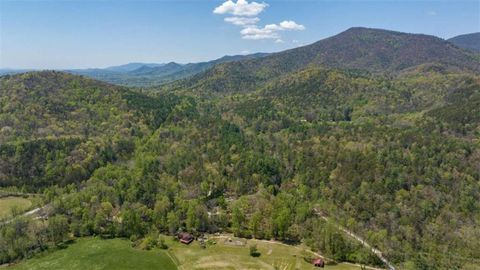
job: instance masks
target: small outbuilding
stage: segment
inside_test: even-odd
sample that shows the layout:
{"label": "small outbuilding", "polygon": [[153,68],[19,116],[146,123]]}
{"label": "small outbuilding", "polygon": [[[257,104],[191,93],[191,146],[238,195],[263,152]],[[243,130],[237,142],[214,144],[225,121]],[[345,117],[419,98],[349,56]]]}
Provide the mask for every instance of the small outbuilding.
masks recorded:
{"label": "small outbuilding", "polygon": [[325,264],[325,262],[320,258],[316,258],[318,259],[314,259],[312,262],[312,263],[315,267],[319,267],[323,268]]}
{"label": "small outbuilding", "polygon": [[190,244],[194,239],[194,238],[190,233],[184,232],[182,232],[178,234],[178,239],[179,239],[181,243],[189,245],[187,244]]}

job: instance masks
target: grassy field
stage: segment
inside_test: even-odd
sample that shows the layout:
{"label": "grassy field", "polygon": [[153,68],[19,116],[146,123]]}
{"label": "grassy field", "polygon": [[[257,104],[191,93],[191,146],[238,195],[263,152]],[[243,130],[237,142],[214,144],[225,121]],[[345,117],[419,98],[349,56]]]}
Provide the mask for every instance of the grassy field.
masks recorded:
{"label": "grassy field", "polygon": [[[197,241],[187,246],[175,241],[170,237],[165,237],[166,242],[169,247],[168,251],[156,249],[149,251],[144,251],[132,248],[129,240],[117,239],[103,240],[96,238],[80,238],[74,243],[61,250],[45,253],[16,265],[6,268],[11,270],[42,269],[56,270],[61,269],[117,269],[137,269],[146,270],[153,269],[168,270],[172,269],[187,270],[193,269],[200,270],[242,270],[246,269],[287,270],[303,269],[307,270],[320,269],[314,267],[303,259],[308,254],[300,247],[294,247],[272,242],[248,240],[245,246],[232,246],[225,242],[225,238],[214,238],[213,241],[217,244],[209,244],[204,250]],[[323,269],[330,270],[360,270],[357,266],[346,264],[339,264],[332,266],[328,265]],[[257,257],[250,257],[248,247],[255,243],[261,255]]]}
{"label": "grassy field", "polygon": [[18,207],[19,212],[22,212],[26,210],[32,206],[32,201],[26,198],[9,196],[9,197],[0,198],[0,220],[3,219],[7,218],[12,215],[11,214],[11,209],[14,207]]}
{"label": "grassy field", "polygon": [[[175,260],[179,268],[183,270],[192,269],[204,270],[211,269],[221,270],[260,269],[271,269],[288,270],[303,269],[307,270],[312,269],[319,269],[304,260],[304,257],[310,255],[303,248],[284,245],[279,243],[253,240],[248,240],[245,246],[232,246],[225,242],[226,238],[212,238],[216,244],[212,245],[208,245],[205,249],[201,248],[197,240],[188,246],[168,240],[169,249]],[[359,270],[360,268],[356,266],[347,264],[340,264],[333,266],[327,266],[323,269],[332,270]],[[262,254],[258,257],[253,257],[249,255],[249,245],[257,245],[257,249]]]}
{"label": "grassy field", "polygon": [[172,260],[166,251],[160,250],[143,251],[131,247],[130,241],[121,239],[114,239],[104,240],[96,238],[80,238],[73,244],[69,245],[64,249],[40,255],[16,265],[7,268],[7,269],[18,270],[34,269],[37,270],[58,270],[62,269],[77,270],[89,270],[112,269],[118,270],[125,269],[149,269],[176,270],[177,268]]}

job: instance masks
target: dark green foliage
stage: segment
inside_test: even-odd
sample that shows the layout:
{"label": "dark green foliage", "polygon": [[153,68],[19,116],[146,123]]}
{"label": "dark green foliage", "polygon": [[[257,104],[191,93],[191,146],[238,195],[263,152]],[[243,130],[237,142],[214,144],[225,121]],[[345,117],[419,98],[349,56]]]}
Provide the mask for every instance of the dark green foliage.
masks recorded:
{"label": "dark green foliage", "polygon": [[[0,185],[5,186],[10,186],[14,185],[23,186],[37,187],[53,185],[59,183],[58,179],[62,179],[61,184],[74,182],[77,183],[87,178],[93,170],[113,159],[105,152],[109,149],[100,149],[100,147],[94,147],[95,154],[98,158],[94,160],[84,160],[82,156],[78,151],[85,149],[82,140],[78,138],[63,138],[61,139],[42,139],[11,144],[5,144],[0,146],[0,156],[3,162],[3,177],[0,181]],[[76,162],[68,162],[68,159],[77,158]]]}
{"label": "dark green foliage", "polygon": [[480,121],[480,90],[478,84],[475,82],[471,81],[466,83],[466,85],[458,87],[450,92],[445,98],[445,105],[430,111],[429,115],[434,118],[439,120],[446,125],[447,128],[463,134],[464,135],[476,129]]}
{"label": "dark green foliage", "polygon": [[143,94],[137,92],[131,91],[126,91],[121,95],[127,102],[128,106],[133,110],[141,114],[140,117],[145,119],[146,124],[153,129],[157,128],[166,120],[170,113],[176,105],[180,103],[181,99],[177,96],[172,94],[168,94],[159,96],[147,96]]}
{"label": "dark green foliage", "polygon": [[249,252],[250,256],[255,257],[259,257],[261,254],[258,250],[256,245],[251,245],[249,248]]}

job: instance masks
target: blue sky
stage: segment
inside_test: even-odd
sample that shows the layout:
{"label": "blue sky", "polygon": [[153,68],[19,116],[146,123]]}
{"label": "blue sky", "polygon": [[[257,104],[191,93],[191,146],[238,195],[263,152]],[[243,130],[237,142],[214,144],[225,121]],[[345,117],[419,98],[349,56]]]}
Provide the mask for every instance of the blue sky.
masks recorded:
{"label": "blue sky", "polygon": [[257,5],[238,7],[226,4],[222,7],[225,0],[151,1],[44,1],[0,0],[0,68],[72,68],[103,67],[131,62],[155,62],[160,63],[174,61],[183,63],[210,60],[226,55],[259,52],[274,52],[310,43],[338,33],[354,26],[374,27],[416,33],[424,33],[446,38],[461,34],[480,31],[480,0],[460,1],[362,1],[358,0],[344,1],[327,0],[291,1],[254,0]]}

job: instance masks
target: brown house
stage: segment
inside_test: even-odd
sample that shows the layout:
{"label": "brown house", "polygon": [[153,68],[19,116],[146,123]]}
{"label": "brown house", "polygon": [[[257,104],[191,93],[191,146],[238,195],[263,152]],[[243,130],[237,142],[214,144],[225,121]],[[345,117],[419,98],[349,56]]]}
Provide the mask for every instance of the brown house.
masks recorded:
{"label": "brown house", "polygon": [[178,234],[178,239],[179,239],[181,243],[189,245],[187,244],[190,244],[194,239],[194,237],[190,234],[186,232],[182,232]]}
{"label": "brown house", "polygon": [[324,262],[321,258],[316,258],[318,259],[314,259],[312,262],[312,263],[314,266],[323,268],[325,263]]}

